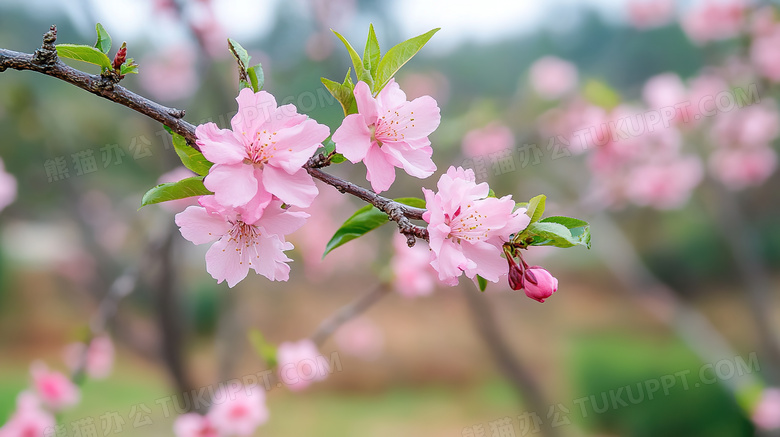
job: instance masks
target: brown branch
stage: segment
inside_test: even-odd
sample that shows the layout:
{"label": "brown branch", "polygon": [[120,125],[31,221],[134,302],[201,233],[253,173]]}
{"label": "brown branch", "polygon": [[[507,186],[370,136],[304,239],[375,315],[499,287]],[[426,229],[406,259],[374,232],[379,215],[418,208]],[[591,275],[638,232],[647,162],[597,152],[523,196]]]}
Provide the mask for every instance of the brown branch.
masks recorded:
{"label": "brown branch", "polygon": [[384,283],[378,286],[370,292],[349,303],[341,308],[330,317],[321,323],[317,330],[310,338],[318,347],[321,347],[328,338],[340,327],[348,321],[361,314],[390,292],[391,288],[388,284]]}
{"label": "brown branch", "polygon": [[[197,150],[195,130],[195,126],[183,120],[184,111],[166,107],[119,86],[111,76],[91,75],[68,66],[58,59],[54,43],[56,39],[56,27],[52,25],[50,31],[45,34],[42,47],[33,54],[22,53],[0,48],[0,72],[10,69],[34,71],[63,80],[84,90],[134,110],[161,123],[186,139],[188,144]],[[320,168],[330,164],[330,156],[318,154],[309,160],[305,168],[312,176],[334,187],[342,193],[348,193],[373,205],[388,215],[389,219],[398,223],[399,231],[406,236],[410,247],[414,245],[417,237],[428,241],[428,231],[423,227],[413,224],[410,220],[421,220],[425,210],[408,206],[379,195],[369,190],[321,171]]]}

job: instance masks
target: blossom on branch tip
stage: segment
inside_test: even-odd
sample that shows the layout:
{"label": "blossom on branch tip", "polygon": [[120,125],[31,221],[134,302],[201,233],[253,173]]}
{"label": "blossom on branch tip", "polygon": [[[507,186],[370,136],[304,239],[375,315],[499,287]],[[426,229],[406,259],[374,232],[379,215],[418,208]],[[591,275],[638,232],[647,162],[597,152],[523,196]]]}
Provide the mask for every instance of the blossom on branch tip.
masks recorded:
{"label": "blossom on branch tip", "polygon": [[306,212],[285,210],[280,199],[270,200],[259,216],[257,207],[251,204],[246,207],[231,208],[223,206],[216,201],[215,196],[203,196],[200,200],[201,206],[190,206],[184,211],[176,215],[175,220],[184,238],[196,244],[214,243],[206,254],[207,271],[220,283],[225,280],[230,288],[245,278],[250,268],[271,280],[286,281],[289,277],[290,267],[285,263],[292,261],[283,252],[292,249],[293,245],[285,240],[284,236],[300,228],[309,216]]}
{"label": "blossom on branch tip", "polygon": [[208,418],[197,413],[187,413],[177,417],[173,425],[175,437],[220,437],[220,434]]}
{"label": "blossom on branch tip", "polygon": [[523,287],[528,297],[542,303],[556,291],[558,287],[558,280],[546,270],[538,266],[533,266],[526,269],[523,278]]}
{"label": "blossom on branch tip", "polygon": [[510,195],[500,198],[488,197],[490,187],[485,183],[476,184],[473,170],[450,167],[446,174],[442,175],[438,182],[438,193],[423,188],[427,209],[422,218],[429,224],[428,228],[431,252],[431,264],[438,273],[439,280],[448,285],[456,285],[462,271],[471,279],[478,275],[491,282],[497,282],[501,276],[507,273],[507,267],[502,257],[502,245],[509,240],[511,235],[526,228],[531,220],[525,213],[525,207],[514,210],[515,204]]}
{"label": "blossom on branch tip", "polygon": [[213,400],[213,404],[207,415],[210,422],[220,435],[229,436],[248,436],[253,435],[258,427],[268,421],[269,415],[264,388],[258,385],[242,386],[237,392],[232,389],[224,388],[218,391]]}
{"label": "blossom on branch tip", "polygon": [[17,408],[6,423],[0,427],[0,437],[44,436],[48,430],[52,430],[56,423],[54,416],[42,408],[39,400],[32,392],[24,391],[17,398]]}
{"label": "blossom on branch tip", "polygon": [[401,167],[412,176],[423,179],[432,175],[436,168],[431,158],[433,151],[428,137],[440,124],[440,110],[435,100],[429,96],[423,96],[411,101],[406,101],[406,95],[392,78],[384,89],[374,98],[367,83],[361,81],[355,86],[354,93],[357,103],[358,113],[348,115],[333,135],[337,151],[353,163],[363,161],[367,169],[367,178],[375,192],[387,191],[395,179],[395,167]]}
{"label": "blossom on branch tip", "polygon": [[196,129],[197,143],[206,158],[214,163],[204,181],[204,185],[215,194],[216,201],[228,207],[239,207],[252,204],[261,209],[267,205],[273,195],[290,205],[308,208],[318,193],[312,178],[303,167],[330,133],[328,127],[320,124],[304,115],[298,114],[293,104],[278,107],[275,98],[265,91],[254,93],[248,88],[244,88],[236,99],[239,107],[238,113],[231,120],[232,129],[219,129],[215,123],[200,124]]}

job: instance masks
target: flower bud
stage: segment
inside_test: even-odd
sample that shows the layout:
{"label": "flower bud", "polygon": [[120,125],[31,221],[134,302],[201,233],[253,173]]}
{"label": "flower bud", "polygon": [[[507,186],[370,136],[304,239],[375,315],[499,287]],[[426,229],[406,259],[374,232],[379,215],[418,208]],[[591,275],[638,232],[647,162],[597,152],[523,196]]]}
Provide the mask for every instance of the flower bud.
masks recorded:
{"label": "flower bud", "polygon": [[115,55],[112,65],[114,70],[119,70],[121,66],[126,61],[127,51],[126,44],[124,41],[122,45]]}
{"label": "flower bud", "polygon": [[511,289],[516,291],[522,289],[524,283],[522,270],[519,265],[515,262],[514,258],[508,255],[507,259],[509,264],[508,281]]}
{"label": "flower bud", "polygon": [[548,271],[538,266],[533,266],[525,270],[524,284],[525,294],[529,297],[542,303],[556,291],[558,287],[558,282],[556,278],[551,275]]}

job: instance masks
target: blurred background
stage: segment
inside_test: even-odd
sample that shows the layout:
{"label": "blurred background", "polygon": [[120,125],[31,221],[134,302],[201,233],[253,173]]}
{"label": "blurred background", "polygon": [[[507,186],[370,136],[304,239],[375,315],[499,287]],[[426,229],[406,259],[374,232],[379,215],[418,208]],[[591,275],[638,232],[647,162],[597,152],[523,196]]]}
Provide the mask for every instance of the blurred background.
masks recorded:
{"label": "blurred background", "polygon": [[[278,283],[253,274],[231,290],[205,272],[205,247],[181,239],[172,217],[188,203],[138,208],[143,193],[155,183],[185,178],[163,126],[132,111],[40,74],[7,70],[0,75],[0,154],[6,171],[0,182],[0,291],[0,424],[13,415],[17,394],[30,384],[30,363],[42,359],[52,368],[67,372],[69,344],[86,340],[96,328],[112,338],[116,355],[110,376],[82,383],[82,403],[58,416],[70,436],[91,419],[100,434],[171,436],[176,410],[163,408],[165,398],[269,369],[251,346],[247,333],[256,329],[272,344],[308,338],[334,311],[385,283],[394,291],[334,334],[319,350],[339,363],[336,371],[301,394],[277,387],[268,392],[269,420],[255,435],[378,436],[739,436],[770,435],[780,421],[780,330],[777,286],[780,272],[780,209],[775,147],[780,119],[774,99],[780,91],[780,15],[771,2],[630,0],[460,1],[296,0],[292,1],[164,0],[78,1],[6,0],[0,6],[0,48],[32,53],[51,24],[58,24],[58,43],[94,44],[94,23],[103,23],[118,47],[124,40],[141,73],[124,78],[122,85],[163,104],[185,110],[191,124],[212,121],[225,128],[236,109],[237,80],[225,38],[236,38],[265,69],[265,90],[335,130],[344,114],[320,83],[320,76],[340,81],[351,63],[331,28],[340,32],[361,52],[370,22],[374,24],[382,50],[436,27],[443,28],[396,77],[409,99],[431,94],[441,106],[442,126],[431,136],[438,173],[422,183],[428,189],[450,165],[469,167],[499,195],[512,194],[518,202],[546,193],[548,215],[571,215],[592,222],[593,249],[531,248],[526,259],[546,268],[560,280],[558,292],[541,305],[500,282],[482,294],[464,277],[457,288],[435,287],[424,270],[409,281],[393,226],[386,226],[321,258],[330,235],[362,204],[323,184],[307,225],[289,238],[295,245],[290,282]],[[422,197],[420,181],[400,171],[389,197]],[[344,163],[326,170],[366,187],[364,166]],[[117,304],[102,328],[100,305]],[[118,415],[124,421],[121,430],[106,424]],[[96,74],[94,66],[69,61],[73,66]]]}

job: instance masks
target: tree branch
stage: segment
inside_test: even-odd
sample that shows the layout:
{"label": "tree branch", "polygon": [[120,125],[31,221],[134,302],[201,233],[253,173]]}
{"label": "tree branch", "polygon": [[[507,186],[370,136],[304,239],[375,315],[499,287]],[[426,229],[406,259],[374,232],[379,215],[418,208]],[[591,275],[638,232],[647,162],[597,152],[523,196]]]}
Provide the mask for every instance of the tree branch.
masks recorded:
{"label": "tree branch", "polygon": [[383,297],[388,294],[391,288],[388,284],[382,283],[369,293],[364,295],[344,306],[330,317],[321,323],[317,330],[310,338],[318,347],[321,347],[328,338],[342,325],[365,311],[378,301]]}
{"label": "tree branch", "polygon": [[[176,133],[184,137],[189,145],[197,150],[195,126],[183,120],[185,111],[166,107],[132,92],[121,86],[110,76],[92,75],[70,67],[57,58],[56,47],[56,26],[51,26],[50,31],[45,34],[42,47],[33,54],[22,53],[0,48],[0,72],[10,69],[35,71],[65,81],[86,91],[132,109],[163,124]],[[329,156],[317,153],[304,167],[311,176],[335,188],[343,193],[348,193],[373,205],[388,215],[389,219],[398,223],[399,231],[405,235],[409,246],[414,246],[417,237],[428,241],[428,233],[426,228],[413,224],[410,220],[421,220],[425,210],[408,206],[379,195],[372,191],[323,172],[320,168],[330,164]]]}

